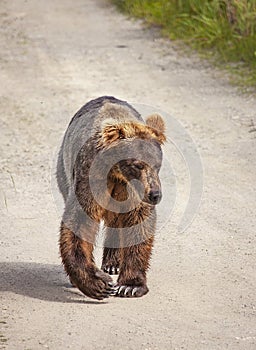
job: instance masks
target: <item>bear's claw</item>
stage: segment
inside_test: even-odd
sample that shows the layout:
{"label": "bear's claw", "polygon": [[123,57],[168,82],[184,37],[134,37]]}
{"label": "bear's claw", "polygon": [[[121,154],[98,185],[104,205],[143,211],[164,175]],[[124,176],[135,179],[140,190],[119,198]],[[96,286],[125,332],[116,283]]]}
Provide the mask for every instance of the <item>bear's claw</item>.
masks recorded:
{"label": "bear's claw", "polygon": [[119,267],[117,266],[113,266],[103,265],[102,268],[102,270],[110,275],[115,275],[119,274]]}
{"label": "bear's claw", "polygon": [[118,285],[113,286],[113,291],[111,294],[112,296],[121,297],[140,297],[146,294],[147,294],[148,290],[147,286],[137,286],[121,285],[121,286],[117,284]]}

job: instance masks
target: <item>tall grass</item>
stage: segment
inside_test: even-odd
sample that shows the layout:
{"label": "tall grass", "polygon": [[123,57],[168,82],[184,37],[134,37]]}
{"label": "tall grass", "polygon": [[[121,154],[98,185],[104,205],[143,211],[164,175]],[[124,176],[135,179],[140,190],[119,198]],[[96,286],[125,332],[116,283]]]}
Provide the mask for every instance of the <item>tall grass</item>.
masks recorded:
{"label": "tall grass", "polygon": [[193,47],[205,54],[212,57],[222,65],[227,65],[238,72],[243,83],[250,85],[256,84],[256,0],[190,0],[112,0],[121,10],[131,15],[145,19],[148,23],[158,25],[162,27],[163,33],[173,39],[181,39]]}

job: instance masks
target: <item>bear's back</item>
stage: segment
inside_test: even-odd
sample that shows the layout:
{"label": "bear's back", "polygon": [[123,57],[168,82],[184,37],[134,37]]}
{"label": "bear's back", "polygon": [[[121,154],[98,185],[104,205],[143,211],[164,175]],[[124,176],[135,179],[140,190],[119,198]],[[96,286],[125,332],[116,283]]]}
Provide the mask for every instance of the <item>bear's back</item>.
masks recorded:
{"label": "bear's back", "polygon": [[83,106],[79,109],[71,120],[69,124],[68,129],[74,124],[78,123],[80,127],[84,125],[89,129],[94,130],[99,128],[102,121],[109,118],[114,119],[127,121],[127,118],[131,120],[135,120],[143,122],[143,120],[138,112],[129,104],[125,101],[123,101],[111,96],[103,96],[96,99],[90,101]]}

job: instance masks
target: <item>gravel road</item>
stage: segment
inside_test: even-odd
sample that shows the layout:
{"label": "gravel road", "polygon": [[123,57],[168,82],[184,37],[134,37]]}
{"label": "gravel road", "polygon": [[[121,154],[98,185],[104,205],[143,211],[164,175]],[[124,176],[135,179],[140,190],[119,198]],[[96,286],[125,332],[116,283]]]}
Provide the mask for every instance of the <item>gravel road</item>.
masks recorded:
{"label": "gravel road", "polygon": [[[256,279],[255,275],[256,191],[256,133],[255,128],[256,100],[254,95],[242,95],[236,88],[229,85],[224,75],[196,57],[177,51],[172,43],[160,37],[157,31],[146,29],[140,22],[127,19],[103,0],[65,0],[59,1],[1,0],[0,26],[0,184],[1,227],[0,246],[0,349],[36,350],[41,349],[141,349],[252,350],[256,349]],[[58,250],[58,235],[60,212],[55,193],[52,167],[57,149],[70,118],[86,101],[102,95],[112,95],[128,101],[152,106],[164,111],[169,139],[162,174],[163,185],[166,189],[162,203],[158,208],[160,221],[148,282],[150,291],[144,298],[132,299],[112,298],[99,302],[85,297],[77,290],[70,287],[61,265]],[[175,120],[179,122],[189,145],[196,155],[200,154],[203,168],[203,173],[198,166],[195,173],[204,185],[200,209],[193,207],[196,216],[185,232],[177,233],[176,225],[188,199],[189,190],[198,184],[196,175],[189,184],[190,169],[186,165],[186,150],[181,150],[181,154],[170,145],[177,134]],[[171,217],[172,187],[176,189],[176,203]],[[96,250],[97,260],[100,254],[100,243]],[[199,185],[196,200],[201,198]],[[190,135],[196,144],[190,143]]]}

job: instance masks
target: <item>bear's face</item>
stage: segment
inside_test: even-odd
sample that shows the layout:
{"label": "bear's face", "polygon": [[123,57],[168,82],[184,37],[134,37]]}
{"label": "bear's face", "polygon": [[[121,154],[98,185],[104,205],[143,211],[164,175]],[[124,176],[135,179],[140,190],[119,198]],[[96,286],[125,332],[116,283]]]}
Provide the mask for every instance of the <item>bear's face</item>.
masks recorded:
{"label": "bear's face", "polygon": [[[146,154],[140,154],[138,159],[134,158],[126,159],[120,161],[113,169],[113,174],[120,179],[120,178],[130,183],[130,185],[132,180],[136,180],[140,182],[144,189],[144,194],[143,201],[150,204],[155,205],[159,203],[162,197],[161,185],[159,177],[159,172],[161,167],[162,159],[162,152],[160,146],[154,142],[142,141],[148,144],[144,146],[146,146],[147,150]],[[136,181],[133,189],[136,191]]]}
{"label": "bear's face", "polygon": [[[162,160],[162,153],[161,146],[166,139],[164,132],[164,123],[162,119],[158,114],[147,118],[145,124],[132,121],[128,121],[124,123],[118,123],[114,120],[105,121],[98,146],[104,154],[103,160],[107,163],[113,165],[109,173],[108,179],[112,184],[117,183],[122,184],[127,190],[120,190],[119,201],[126,200],[128,196],[128,185],[135,195],[136,191],[141,199],[148,204],[155,205],[159,203],[162,197],[161,186],[159,176]],[[117,200],[117,191],[114,191]],[[113,188],[110,184],[108,188]]]}

